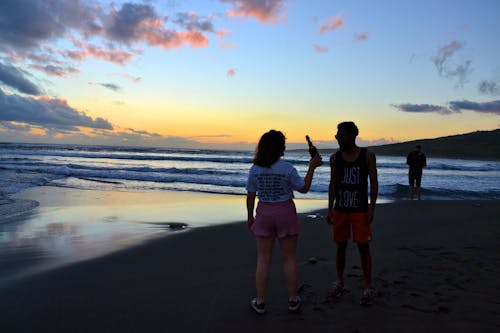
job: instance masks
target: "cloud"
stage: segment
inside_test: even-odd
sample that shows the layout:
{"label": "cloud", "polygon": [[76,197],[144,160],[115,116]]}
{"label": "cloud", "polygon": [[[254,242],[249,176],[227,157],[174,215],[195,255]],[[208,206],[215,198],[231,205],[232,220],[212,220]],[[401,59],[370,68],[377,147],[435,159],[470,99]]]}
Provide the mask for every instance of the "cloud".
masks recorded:
{"label": "cloud", "polygon": [[132,76],[132,75],[124,73],[110,73],[110,76],[118,76],[126,79],[134,83],[138,83],[143,79],[140,77]]}
{"label": "cloud", "polygon": [[[192,138],[166,135],[130,128],[118,128],[113,131],[98,129],[94,129],[82,131],[69,131],[62,129],[40,129],[40,127],[28,125],[20,125],[10,122],[0,122],[0,142],[4,141],[15,142],[35,142],[81,144],[97,144],[119,146],[139,146],[162,147],[173,147],[194,148],[199,149],[200,147],[213,148],[213,144],[201,142]],[[235,149],[242,148],[237,145],[221,143],[217,144],[222,148],[230,148]],[[254,148],[253,143],[247,147],[249,149]]]}
{"label": "cloud", "polygon": [[226,12],[226,17],[240,17],[247,18],[251,17],[262,23],[276,23],[282,20],[285,14],[285,0],[220,0],[221,2],[232,4],[232,9]]}
{"label": "cloud", "polygon": [[41,97],[37,99],[29,97],[24,97],[14,94],[10,95],[6,94],[0,89],[0,118],[0,122],[6,121],[23,123],[50,128],[54,128],[64,130],[78,131],[77,127],[85,127],[111,130],[113,127],[108,121],[100,117],[93,119],[84,113],[76,110],[69,106],[65,100],[45,97]]}
{"label": "cloud", "polygon": [[235,76],[237,72],[235,71],[237,70],[232,68],[227,71],[227,76],[230,77],[231,77]]}
{"label": "cloud", "polygon": [[489,102],[475,102],[464,100],[462,101],[452,101],[448,103],[448,107],[441,106],[437,105],[425,104],[390,104],[394,107],[401,111],[407,112],[420,113],[438,113],[444,115],[448,115],[460,113],[463,111],[471,111],[481,113],[488,113],[500,115],[500,100],[496,100]]}
{"label": "cloud", "polygon": [[0,49],[9,50],[26,50],[36,48],[44,41],[50,41],[64,36],[69,28],[74,28],[86,33],[94,34],[99,31],[99,27],[95,20],[95,8],[86,7],[83,1],[77,1],[55,0],[48,1],[28,0],[2,0],[0,3]]}
{"label": "cloud", "polygon": [[113,63],[120,65],[124,65],[128,61],[129,61],[133,58],[133,54],[122,50],[117,49],[112,46],[106,48],[93,45],[81,40],[71,37],[71,40],[74,46],[80,50],[66,50],[61,53],[75,60],[81,61],[86,59],[91,56],[97,59],[101,59]]}
{"label": "cloud", "polygon": [[313,48],[315,52],[320,53],[325,53],[329,52],[329,48],[325,47],[315,44],[313,44]]}
{"label": "cloud", "polygon": [[356,33],[354,33],[354,42],[359,42],[366,41],[368,39],[368,35],[364,33],[360,34]]}
{"label": "cloud", "polygon": [[233,43],[220,43],[220,48],[225,49],[233,49],[237,48],[237,45]]}
{"label": "cloud", "polygon": [[[178,13],[176,18],[173,22],[190,31],[196,31],[215,32],[214,27],[212,21],[205,19],[201,19],[197,14],[193,13]],[[220,32],[216,33],[220,36]]]}
{"label": "cloud", "polygon": [[140,39],[144,32],[143,29],[147,26],[159,26],[162,24],[158,21],[158,17],[155,12],[154,8],[149,5],[142,4],[124,3],[118,12],[115,10],[110,13],[109,18],[109,24],[106,28],[106,34],[112,39],[126,43],[129,43],[137,39]]}
{"label": "cloud", "polygon": [[425,104],[414,104],[407,103],[403,104],[392,104],[390,105],[396,108],[400,111],[418,113],[437,113],[445,115],[451,114],[455,112],[459,112],[461,111],[457,111],[451,110],[446,107],[441,106],[437,105]]}
{"label": "cloud", "polygon": [[489,102],[485,102],[479,103],[466,100],[461,101],[453,101],[449,103],[451,109],[456,111],[465,110],[477,112],[482,113],[489,113],[493,114],[500,115],[500,100],[496,100]]}
{"label": "cloud", "polygon": [[461,63],[456,63],[452,61],[452,57],[463,48],[465,44],[455,40],[446,45],[439,48],[436,55],[432,59],[432,60],[438,71],[439,75],[446,78],[457,79],[457,86],[463,86],[467,81],[468,77],[472,71],[472,66],[471,68],[472,60],[466,60]]}
{"label": "cloud", "polygon": [[32,127],[32,126],[25,124],[20,124],[13,122],[0,122],[0,126],[1,126],[5,129],[16,131],[27,132],[31,131]]}
{"label": "cloud", "polygon": [[46,66],[40,65],[30,65],[29,67],[45,73],[48,75],[53,76],[64,77],[70,74],[79,73],[79,71],[77,68],[70,66],[44,65]]}
{"label": "cloud", "polygon": [[189,30],[185,31],[178,31],[166,28],[162,19],[156,13],[152,6],[144,4],[138,4],[124,3],[120,9],[111,12],[107,21],[109,22],[105,29],[106,36],[112,40],[120,42],[129,45],[136,43],[146,43],[152,46],[158,46],[166,49],[177,48],[187,43],[192,47],[205,47],[209,45],[208,39],[203,32],[214,32],[212,24],[208,19],[203,21],[193,14],[180,14],[174,22]]}
{"label": "cloud", "polygon": [[123,89],[121,87],[115,84],[111,83],[96,83],[96,84],[106,88],[113,91],[118,92],[119,92]]}
{"label": "cloud", "polygon": [[324,20],[321,25],[319,30],[319,34],[321,35],[327,32],[334,31],[344,26],[344,22],[342,17],[340,16],[342,15],[338,15]]}
{"label": "cloud", "polygon": [[[109,8],[105,8],[106,2],[53,0],[49,1],[29,0],[2,0],[0,4],[0,52],[17,64],[54,76],[62,77],[79,72],[71,62],[80,62],[92,57],[116,64],[123,65],[133,59],[140,51],[134,46],[144,44],[167,49],[177,48],[187,45],[194,47],[205,47],[209,45],[209,41],[205,33],[216,33],[212,22],[213,18],[201,18],[192,13],[179,13],[174,21],[169,21],[177,27],[167,28],[168,18],[159,16],[152,5],[148,2],[141,4],[126,2],[117,7],[112,2]],[[48,46],[68,37],[73,43],[74,48],[68,49],[53,48]]]}
{"label": "cloud", "polygon": [[478,88],[481,93],[485,94],[494,95],[498,95],[500,92],[500,87],[497,83],[497,82],[489,80],[482,80],[479,84]]}
{"label": "cloud", "polygon": [[38,86],[37,86],[25,77],[25,73],[21,70],[13,66],[0,63],[0,81],[5,85],[15,89],[20,92],[31,95],[40,95],[41,91]]}

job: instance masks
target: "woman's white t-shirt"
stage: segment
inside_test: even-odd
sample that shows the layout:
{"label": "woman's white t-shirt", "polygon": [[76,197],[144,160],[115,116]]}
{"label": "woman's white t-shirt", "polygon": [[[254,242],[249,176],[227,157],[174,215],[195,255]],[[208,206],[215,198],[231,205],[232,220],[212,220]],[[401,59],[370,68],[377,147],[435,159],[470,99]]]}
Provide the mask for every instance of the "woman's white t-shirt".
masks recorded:
{"label": "woman's white t-shirt", "polygon": [[260,202],[277,202],[286,201],[294,197],[293,192],[294,190],[298,190],[304,187],[304,179],[299,176],[297,170],[289,163],[281,159],[280,159],[269,168],[253,165],[250,169],[246,189],[249,192],[256,192]]}

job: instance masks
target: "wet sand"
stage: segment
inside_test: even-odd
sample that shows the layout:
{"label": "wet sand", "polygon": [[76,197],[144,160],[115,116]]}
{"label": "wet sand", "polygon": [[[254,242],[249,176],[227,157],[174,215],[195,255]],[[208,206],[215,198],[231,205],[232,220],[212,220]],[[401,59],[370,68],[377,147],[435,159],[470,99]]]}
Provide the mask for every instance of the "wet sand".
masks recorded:
{"label": "wet sand", "polygon": [[268,313],[260,317],[250,310],[248,303],[254,292],[255,244],[244,223],[232,223],[213,227],[201,227],[146,242],[145,244],[20,279],[0,289],[0,332],[223,332],[227,331],[254,332],[495,332],[500,330],[500,290],[498,246],[500,242],[500,205],[498,201],[404,201],[377,206],[372,245],[374,285],[376,289],[376,300],[370,308],[359,307],[362,285],[359,256],[353,243],[349,245],[346,274],[346,286],[350,291],[339,299],[333,300],[328,297],[329,284],[335,280],[335,249],[331,239],[331,228],[325,224],[323,218],[308,214],[301,214],[304,228],[299,241],[298,258],[303,310],[297,314],[287,313],[286,293],[278,250],[274,254],[268,298]]}

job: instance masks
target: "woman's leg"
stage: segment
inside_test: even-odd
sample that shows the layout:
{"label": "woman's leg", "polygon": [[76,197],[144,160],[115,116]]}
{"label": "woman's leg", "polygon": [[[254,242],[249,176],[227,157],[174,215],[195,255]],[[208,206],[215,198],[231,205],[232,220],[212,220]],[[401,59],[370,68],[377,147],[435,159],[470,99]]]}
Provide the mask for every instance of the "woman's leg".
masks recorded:
{"label": "woman's leg", "polygon": [[274,237],[264,237],[256,236],[257,248],[257,257],[256,278],[256,282],[257,298],[259,303],[265,302],[265,297],[266,297],[269,279],[269,275],[270,267],[272,256],[272,252],[275,239]]}
{"label": "woman's leg", "polygon": [[296,259],[296,252],[298,235],[293,236],[288,236],[279,239],[280,248],[281,254],[283,261],[283,268],[287,286],[289,299],[296,299],[297,295],[298,281],[298,275]]}

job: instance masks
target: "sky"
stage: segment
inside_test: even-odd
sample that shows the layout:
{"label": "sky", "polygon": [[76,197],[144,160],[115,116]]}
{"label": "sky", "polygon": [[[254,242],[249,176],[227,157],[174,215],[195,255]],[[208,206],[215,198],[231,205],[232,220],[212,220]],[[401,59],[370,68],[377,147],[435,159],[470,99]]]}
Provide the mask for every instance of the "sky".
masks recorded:
{"label": "sky", "polygon": [[500,128],[500,19],[500,1],[494,0],[399,0],[198,0],[174,1],[1,0],[0,5],[0,142],[25,142],[225,149],[253,149],[261,135],[271,129],[281,130],[287,136],[287,147],[306,148],[304,137],[307,133],[319,148],[336,147],[334,136],[338,122],[354,121],[360,130],[358,145],[375,145]]}

